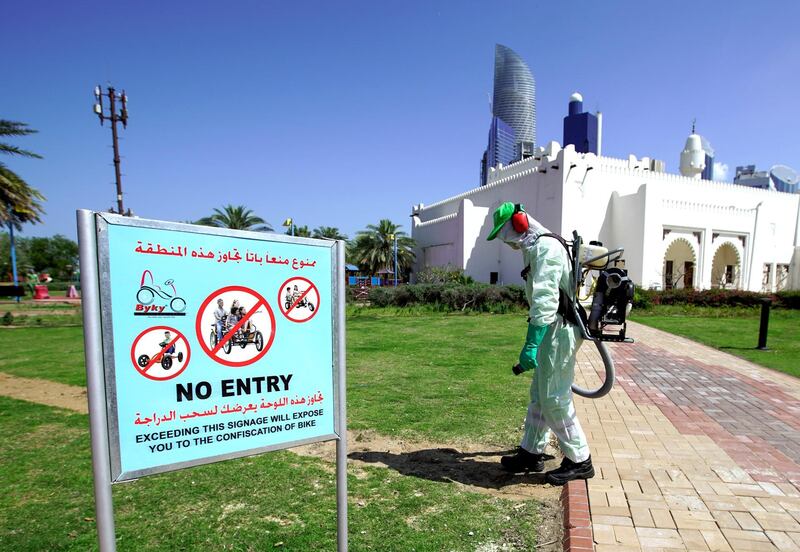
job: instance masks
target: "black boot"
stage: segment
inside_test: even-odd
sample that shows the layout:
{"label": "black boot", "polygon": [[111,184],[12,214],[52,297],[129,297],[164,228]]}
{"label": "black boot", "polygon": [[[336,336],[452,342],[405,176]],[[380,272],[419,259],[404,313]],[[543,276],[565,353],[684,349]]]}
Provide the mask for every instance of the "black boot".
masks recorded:
{"label": "black boot", "polygon": [[595,473],[591,461],[591,456],[582,462],[575,462],[565,457],[562,462],[560,467],[545,474],[545,478],[546,482],[552,485],[561,486],[572,480],[579,479],[588,479],[594,477]]}
{"label": "black boot", "polygon": [[516,473],[525,471],[540,472],[544,470],[544,455],[531,453],[520,447],[514,455],[501,457],[501,466],[507,471]]}

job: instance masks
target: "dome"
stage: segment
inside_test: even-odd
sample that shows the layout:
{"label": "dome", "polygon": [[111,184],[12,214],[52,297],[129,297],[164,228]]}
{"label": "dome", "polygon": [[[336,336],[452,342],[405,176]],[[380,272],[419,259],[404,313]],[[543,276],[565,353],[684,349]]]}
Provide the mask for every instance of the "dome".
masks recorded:
{"label": "dome", "polygon": [[571,102],[575,102],[575,101],[579,102],[583,102],[583,99],[581,94],[577,92],[574,92],[570,97],[569,101]]}
{"label": "dome", "polygon": [[703,150],[702,145],[702,140],[700,136],[696,134],[690,134],[687,138],[684,150],[689,150],[694,151]]}

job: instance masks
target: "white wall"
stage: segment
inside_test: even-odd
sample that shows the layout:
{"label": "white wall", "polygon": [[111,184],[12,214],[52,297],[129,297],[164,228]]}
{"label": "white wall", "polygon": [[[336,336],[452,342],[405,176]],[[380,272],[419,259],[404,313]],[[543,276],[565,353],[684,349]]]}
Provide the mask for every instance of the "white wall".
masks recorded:
{"label": "white wall", "polygon": [[600,239],[608,248],[625,247],[627,266],[634,281],[643,287],[660,286],[662,281],[664,253],[672,234],[696,236],[700,248],[694,279],[696,287],[711,287],[711,263],[717,249],[725,240],[741,244],[741,287],[760,292],[763,263],[789,264],[800,239],[800,194],[788,194],[719,182],[711,182],[648,170],[649,158],[616,159],[575,152],[572,145],[562,150],[552,142],[543,154],[493,171],[487,185],[427,206],[415,205],[412,234],[418,245],[417,271],[427,263],[457,266],[477,280],[489,282],[490,272],[498,272],[500,283],[518,283],[522,263],[520,254],[496,241],[488,242],[484,239],[491,229],[493,210],[504,201],[523,203],[530,214],[548,228],[569,238],[576,229],[586,241]]}

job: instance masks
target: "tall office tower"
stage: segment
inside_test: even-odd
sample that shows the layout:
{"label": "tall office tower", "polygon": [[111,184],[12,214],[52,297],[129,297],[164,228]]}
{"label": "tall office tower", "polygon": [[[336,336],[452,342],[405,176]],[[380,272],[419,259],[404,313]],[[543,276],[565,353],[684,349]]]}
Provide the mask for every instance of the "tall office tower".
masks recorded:
{"label": "tall office tower", "polygon": [[500,118],[514,129],[519,152],[520,143],[529,142],[532,151],[536,144],[535,85],[534,78],[529,68],[522,58],[511,49],[501,45],[497,44],[495,50],[495,61],[493,99],[493,115]]}
{"label": "tall office tower", "polygon": [[513,161],[532,155],[536,143],[535,120],[535,81],[529,68],[519,55],[507,47],[497,44],[495,48],[495,59],[492,110],[493,117],[490,132],[490,141],[486,157],[486,163],[482,164],[482,172],[481,185],[485,184],[489,169],[497,164],[491,164],[492,135],[497,137],[496,141],[500,141],[499,137],[501,133],[497,131],[501,123],[511,128],[515,137]]}
{"label": "tall office tower", "polygon": [[776,190],[787,193],[800,193],[800,179],[798,173],[793,169],[784,165],[774,165],[770,171],[770,177]]}
{"label": "tall office tower", "polygon": [[575,92],[570,98],[568,112],[568,116],[563,119],[563,145],[574,144],[576,152],[600,154],[600,122],[598,117],[591,113],[583,112],[583,99],[580,93]]}
{"label": "tall office tower", "polygon": [[701,136],[701,146],[705,154],[705,167],[700,177],[705,180],[714,180],[714,167],[715,151],[707,139]]}
{"label": "tall office tower", "polygon": [[516,136],[513,128],[498,117],[493,117],[489,133],[487,155],[487,163],[489,167],[495,167],[499,164],[507,165],[515,159],[516,143]]}

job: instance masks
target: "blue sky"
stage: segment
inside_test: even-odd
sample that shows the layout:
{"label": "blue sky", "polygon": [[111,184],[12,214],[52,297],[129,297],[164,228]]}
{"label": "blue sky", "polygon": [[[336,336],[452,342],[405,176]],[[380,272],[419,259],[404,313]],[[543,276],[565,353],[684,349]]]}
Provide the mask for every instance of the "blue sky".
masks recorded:
{"label": "blue sky", "polygon": [[196,219],[225,204],[245,204],[276,227],[289,215],[299,224],[337,226],[349,235],[382,218],[390,218],[410,232],[410,205],[430,203],[475,187],[490,120],[487,95],[492,89],[494,43],[506,44],[527,59],[536,79],[538,143],[561,139],[568,98],[575,89],[583,93],[586,109],[604,112],[603,154],[625,158],[629,153],[663,159],[674,173],[692,118],[717,151],[717,161],[729,165],[729,181],[736,165],[754,163],[764,170],[779,162],[800,169],[798,90],[800,42],[797,25],[800,6],[795,2],[540,2],[536,1],[304,2],[231,1],[47,2],[35,1],[5,3],[0,44],[3,52],[0,118],[27,122],[40,133],[13,142],[44,155],[44,160],[4,159],[10,166],[47,196],[45,224],[25,227],[24,235],[75,234],[76,208],[104,210],[116,204],[109,130],[92,113],[94,85],[112,83],[130,96],[130,121],[121,143],[126,206],[142,217],[182,221]]}

